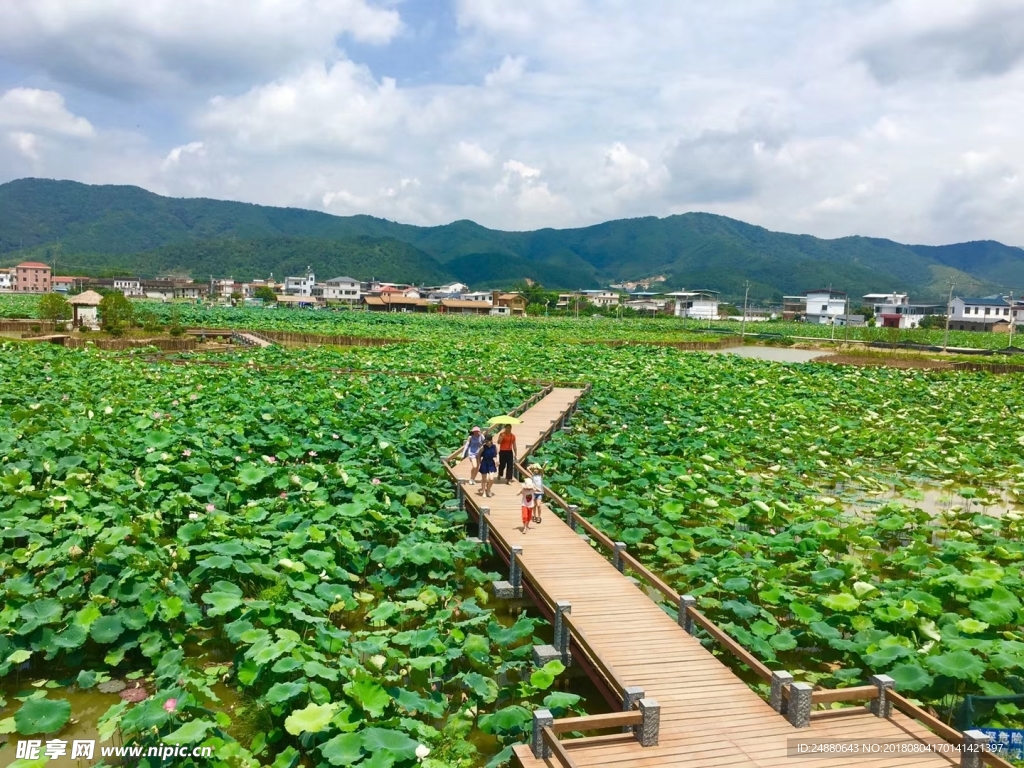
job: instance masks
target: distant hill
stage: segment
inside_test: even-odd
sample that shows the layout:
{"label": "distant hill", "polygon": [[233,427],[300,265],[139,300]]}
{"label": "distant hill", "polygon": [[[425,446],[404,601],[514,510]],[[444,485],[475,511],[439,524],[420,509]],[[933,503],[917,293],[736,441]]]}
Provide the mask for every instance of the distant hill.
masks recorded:
{"label": "distant hill", "polygon": [[989,241],[940,246],[911,246],[880,238],[849,237],[832,240],[774,232],[721,216],[699,213],[612,221],[585,228],[523,232],[494,231],[467,220],[436,227],[410,226],[368,216],[340,217],[314,211],[205,199],[167,198],[130,186],[93,186],[67,181],[23,179],[0,185],[0,263],[7,264],[29,256],[49,260],[58,254],[58,271],[129,271],[145,276],[172,269],[203,278],[211,274],[247,279],[257,276],[295,274],[309,264],[321,276],[346,275],[425,283],[456,279],[481,287],[509,285],[528,278],[553,288],[593,287],[665,274],[667,288],[697,287],[718,289],[731,296],[742,294],[743,281],[750,280],[754,297],[769,298],[830,285],[856,296],[871,291],[901,290],[923,299],[944,296],[950,278],[956,279],[959,293],[988,292],[1024,285],[1024,250]]}

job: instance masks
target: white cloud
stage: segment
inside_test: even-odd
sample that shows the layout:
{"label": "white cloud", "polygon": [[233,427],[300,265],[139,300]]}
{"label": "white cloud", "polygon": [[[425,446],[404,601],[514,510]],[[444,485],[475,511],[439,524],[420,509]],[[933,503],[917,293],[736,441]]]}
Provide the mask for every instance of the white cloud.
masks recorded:
{"label": "white cloud", "polygon": [[168,154],[161,165],[161,170],[167,171],[177,166],[181,163],[183,156],[196,155],[203,155],[205,152],[205,146],[203,142],[199,141],[194,141],[187,144],[173,148]]}
{"label": "white cloud", "polygon": [[486,171],[492,168],[496,162],[494,156],[476,142],[462,140],[448,154],[447,170],[451,173],[477,173]]}
{"label": "white cloud", "polygon": [[11,143],[22,155],[31,160],[40,160],[38,149],[38,137],[30,132],[16,131],[8,132],[8,138]]}
{"label": "white cloud", "polygon": [[4,93],[0,98],[0,126],[11,127],[76,137],[90,137],[94,135],[94,128],[87,119],[74,115],[66,108],[63,96],[59,92],[27,88],[13,88]]}
{"label": "white cloud", "polygon": [[0,47],[3,57],[46,71],[54,77],[87,87],[116,92],[189,83],[197,85],[262,75],[270,76],[299,63],[321,58],[334,49],[339,36],[346,35],[366,43],[385,43],[401,30],[400,16],[394,9],[378,7],[366,0],[255,0],[241,4],[219,0],[26,0],[5,0],[0,5]]}
{"label": "white cloud", "polygon": [[493,87],[505,85],[513,83],[520,79],[525,71],[526,63],[525,57],[519,56],[505,56],[498,68],[488,73],[484,78],[484,82],[487,87]]}
{"label": "white cloud", "polygon": [[297,148],[331,152],[381,152],[387,145],[387,133],[406,117],[406,104],[393,79],[375,80],[369,70],[348,60],[341,60],[326,68],[320,65],[311,66],[298,75],[256,87],[238,97],[215,97],[199,122],[202,127],[243,149],[264,152],[279,152]]}

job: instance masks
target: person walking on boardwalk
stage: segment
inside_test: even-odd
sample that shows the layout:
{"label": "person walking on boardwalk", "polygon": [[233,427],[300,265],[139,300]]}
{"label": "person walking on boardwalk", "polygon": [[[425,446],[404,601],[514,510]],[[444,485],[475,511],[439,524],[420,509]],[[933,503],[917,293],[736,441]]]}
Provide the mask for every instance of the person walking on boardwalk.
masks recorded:
{"label": "person walking on boardwalk", "polygon": [[498,454],[498,450],[494,443],[492,436],[485,436],[483,446],[480,453],[480,462],[481,488],[477,494],[489,497],[493,495],[491,491],[497,469],[496,461]]}
{"label": "person walking on boardwalk", "polygon": [[506,424],[502,432],[499,433],[498,440],[499,455],[498,476],[501,477],[504,473],[506,484],[510,484],[513,478],[515,459],[517,451],[516,437],[513,433],[511,424]]}
{"label": "person walking on boardwalk", "polygon": [[542,522],[541,518],[542,504],[544,493],[544,484],[542,467],[538,464],[531,464],[528,468],[530,475],[526,482],[532,484],[535,492],[534,497],[534,505],[533,522],[539,524]]}
{"label": "person walking on boardwalk", "polygon": [[475,485],[475,481],[480,465],[480,453],[483,446],[484,440],[480,426],[474,426],[462,448],[462,455],[463,459],[469,459],[471,463],[471,469],[469,483],[471,485]]}
{"label": "person walking on boardwalk", "polygon": [[530,523],[533,518],[536,492],[532,482],[524,481],[520,489],[521,505],[522,532],[524,533],[529,530]]}

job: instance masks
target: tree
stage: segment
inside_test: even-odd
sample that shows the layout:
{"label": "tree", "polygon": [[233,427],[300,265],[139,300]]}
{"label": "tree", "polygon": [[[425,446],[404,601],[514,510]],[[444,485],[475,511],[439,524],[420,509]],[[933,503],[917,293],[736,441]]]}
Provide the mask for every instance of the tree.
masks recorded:
{"label": "tree", "polygon": [[58,322],[65,321],[72,318],[72,308],[68,301],[60,294],[52,293],[47,293],[42,296],[38,305],[38,315],[40,319]]}
{"label": "tree", "polygon": [[102,329],[115,336],[120,336],[132,324],[134,316],[134,309],[130,301],[121,292],[111,292],[102,299],[99,305],[99,312]]}
{"label": "tree", "polygon": [[919,328],[924,329],[937,329],[942,330],[945,328],[946,320],[946,315],[933,314],[924,316],[919,323]]}
{"label": "tree", "polygon": [[261,300],[266,303],[278,301],[276,295],[272,288],[268,286],[259,286],[254,292],[254,297]]}

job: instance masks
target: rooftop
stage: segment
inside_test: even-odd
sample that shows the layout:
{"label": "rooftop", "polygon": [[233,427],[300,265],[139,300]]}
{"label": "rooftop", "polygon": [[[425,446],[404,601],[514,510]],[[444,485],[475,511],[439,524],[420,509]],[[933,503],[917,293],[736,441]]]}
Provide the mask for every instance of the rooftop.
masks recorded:
{"label": "rooftop", "polygon": [[48,265],[40,262],[29,261],[27,262],[23,262],[17,265],[17,268],[42,268],[48,269],[52,268]]}
{"label": "rooftop", "polygon": [[986,306],[1009,306],[1009,303],[1005,297],[997,295],[993,295],[991,296],[976,298],[957,297],[966,304]]}
{"label": "rooftop", "polygon": [[103,298],[99,293],[89,290],[72,297],[67,302],[72,305],[83,306],[98,306]]}

